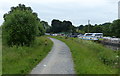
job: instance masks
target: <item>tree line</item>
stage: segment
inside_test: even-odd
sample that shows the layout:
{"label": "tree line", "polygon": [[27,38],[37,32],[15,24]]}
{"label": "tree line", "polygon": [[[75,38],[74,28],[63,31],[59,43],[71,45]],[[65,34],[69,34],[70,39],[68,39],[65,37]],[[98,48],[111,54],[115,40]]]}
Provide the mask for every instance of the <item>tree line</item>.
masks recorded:
{"label": "tree line", "polygon": [[120,19],[115,20],[111,23],[98,24],[92,25],[91,24],[87,25],[74,26],[71,21],[65,21],[67,20],[61,21],[57,19],[53,19],[51,22],[51,26],[45,21],[41,21],[36,12],[32,12],[34,11],[30,8],[32,7],[27,7],[23,4],[19,4],[19,5],[15,7],[11,7],[11,9],[8,13],[4,14],[3,19],[4,17],[4,21],[1,27],[0,28],[2,27],[2,38],[5,43],[10,46],[16,45],[20,46],[18,45],[25,46],[23,45],[30,46],[34,41],[36,36],[40,36],[45,34],[45,32],[50,33],[62,33],[60,32],[69,33],[81,33],[83,34],[87,32],[96,33],[104,33],[105,36],[113,36],[120,37]]}
{"label": "tree line", "polygon": [[[99,24],[91,25],[84,25],[86,26],[82,25],[81,25],[77,27],[79,29],[77,30],[81,30],[78,32],[84,33],[82,32],[86,33],[84,32],[98,33],[103,33],[105,37],[106,36],[110,36],[113,37],[111,36],[120,37],[120,19],[116,19],[118,20],[114,20],[112,23],[108,22],[108,23],[101,24],[97,25]],[[88,29],[89,29],[89,30],[88,31]]]}
{"label": "tree line", "polygon": [[113,37],[111,36],[119,37],[120,39],[120,19],[115,20],[111,23],[109,22],[101,24],[97,24],[93,25],[89,24],[90,25],[82,25],[76,26],[72,25],[72,23],[73,22],[64,20],[63,22],[59,20],[55,19],[53,19],[51,23],[51,26],[49,25],[48,24],[49,28],[48,27],[49,31],[46,32],[53,33],[67,32],[72,33],[82,33],[80,34],[89,33],[103,33],[105,37],[106,36],[110,36]]}
{"label": "tree line", "polygon": [[63,22],[59,20],[55,19],[53,19],[51,23],[51,27],[50,32],[56,33],[65,32],[74,32],[74,25],[73,27],[72,22],[64,20]]}

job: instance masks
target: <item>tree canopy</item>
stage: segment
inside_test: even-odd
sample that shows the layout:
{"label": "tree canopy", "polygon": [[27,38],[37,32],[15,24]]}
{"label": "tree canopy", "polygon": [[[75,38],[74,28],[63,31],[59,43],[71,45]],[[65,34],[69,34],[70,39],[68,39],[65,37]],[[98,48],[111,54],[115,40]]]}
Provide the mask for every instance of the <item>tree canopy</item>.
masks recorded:
{"label": "tree canopy", "polygon": [[68,21],[66,21],[64,20],[63,22],[59,20],[53,19],[52,22],[51,26],[51,30],[53,33],[66,32],[73,32],[74,30],[74,25],[73,27],[72,22]]}
{"label": "tree canopy", "polygon": [[[21,46],[25,45],[29,46],[34,40],[38,30],[38,26],[39,27],[42,29],[43,28],[39,26],[43,26],[40,23],[40,19],[38,18],[37,13],[33,12],[31,8],[32,7],[27,7],[23,4],[19,4],[19,5],[15,7],[11,7],[11,9],[8,13],[4,14],[4,22],[2,26],[3,32],[3,39],[5,39],[7,44],[11,46],[14,45],[23,45]],[[40,30],[39,32],[41,32]]]}
{"label": "tree canopy", "polygon": [[[119,35],[120,31],[120,19],[116,19],[118,20],[114,20],[112,23],[108,22],[103,24],[96,25],[98,24],[92,25],[84,25],[86,26],[81,25],[77,27],[77,28],[83,32],[84,30],[84,32],[88,32],[88,28],[89,29],[89,32],[94,33],[103,33],[105,37],[106,36],[113,36],[120,37],[120,33]],[[88,27],[88,26],[89,26],[90,27]]]}
{"label": "tree canopy", "polygon": [[45,32],[48,32],[46,33],[50,32],[50,28],[51,28],[49,24],[47,24],[49,23],[45,21],[41,21],[41,23],[43,26],[45,30]]}
{"label": "tree canopy", "polygon": [[120,37],[120,19],[116,20],[115,19],[111,25],[111,32],[113,36]]}

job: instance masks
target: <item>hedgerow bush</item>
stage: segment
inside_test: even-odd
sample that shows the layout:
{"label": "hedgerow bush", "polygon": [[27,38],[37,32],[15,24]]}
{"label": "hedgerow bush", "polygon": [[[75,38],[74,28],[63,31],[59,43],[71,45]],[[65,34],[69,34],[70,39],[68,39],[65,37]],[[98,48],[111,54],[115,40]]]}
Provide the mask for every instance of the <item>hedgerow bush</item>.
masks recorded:
{"label": "hedgerow bush", "polygon": [[6,43],[10,46],[17,45],[21,45],[21,46],[25,45],[29,46],[35,39],[35,36],[38,35],[36,34],[40,32],[41,34],[41,31],[39,31],[38,27],[42,29],[44,29],[39,26],[43,26],[40,23],[40,19],[38,18],[36,13],[34,13],[30,7],[26,7],[25,5],[18,4],[20,5],[16,7],[12,7],[11,10],[12,11],[10,11],[6,14],[4,14],[4,22],[2,27],[3,29],[3,39],[5,39]]}

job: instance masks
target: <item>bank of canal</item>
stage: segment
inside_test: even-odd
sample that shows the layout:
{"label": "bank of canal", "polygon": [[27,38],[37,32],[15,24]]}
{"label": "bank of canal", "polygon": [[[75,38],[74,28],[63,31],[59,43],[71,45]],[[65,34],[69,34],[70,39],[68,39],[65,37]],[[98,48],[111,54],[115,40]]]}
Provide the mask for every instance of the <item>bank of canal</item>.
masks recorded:
{"label": "bank of canal", "polygon": [[120,38],[111,38],[109,39],[105,39],[100,41],[100,43],[101,43],[107,47],[108,48],[110,48],[114,50],[120,50]]}

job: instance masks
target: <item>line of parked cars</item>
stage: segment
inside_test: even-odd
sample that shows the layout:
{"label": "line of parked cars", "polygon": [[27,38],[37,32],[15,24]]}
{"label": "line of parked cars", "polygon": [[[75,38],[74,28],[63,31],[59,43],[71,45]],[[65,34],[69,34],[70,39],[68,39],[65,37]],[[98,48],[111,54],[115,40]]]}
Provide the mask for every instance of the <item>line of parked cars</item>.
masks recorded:
{"label": "line of parked cars", "polygon": [[82,36],[77,37],[83,39],[88,40],[100,40],[98,39],[103,38],[103,33],[86,33]]}
{"label": "line of parked cars", "polygon": [[54,34],[46,33],[46,35],[57,36],[61,36],[74,37],[74,38],[77,37],[81,39],[90,40],[100,40],[98,39],[103,37],[103,33],[84,33],[86,34],[76,33],[64,34],[55,34],[57,33]]}
{"label": "line of parked cars", "polygon": [[54,33],[56,34],[45,33],[46,35],[57,36],[62,36],[71,37],[78,38],[86,40],[91,40],[96,41],[101,39],[102,41],[111,43],[116,44],[120,44],[120,38],[110,37],[103,37],[103,33],[86,33],[84,34],[78,33],[64,34],[60,34]]}
{"label": "line of parked cars", "polygon": [[53,33],[54,34],[49,33],[45,33],[45,35],[57,36],[65,36],[65,34],[61,34]]}

